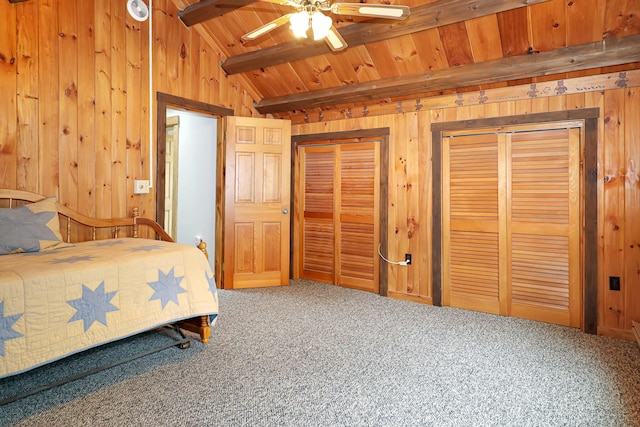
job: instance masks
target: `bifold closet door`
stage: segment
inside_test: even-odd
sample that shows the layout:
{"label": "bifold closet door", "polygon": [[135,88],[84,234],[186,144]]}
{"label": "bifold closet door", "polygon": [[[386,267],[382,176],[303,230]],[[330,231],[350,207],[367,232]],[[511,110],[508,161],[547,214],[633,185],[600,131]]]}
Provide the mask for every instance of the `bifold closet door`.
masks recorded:
{"label": "bifold closet door", "polygon": [[504,270],[505,264],[500,262],[501,253],[504,249],[504,237],[501,248],[500,221],[504,214],[504,209],[500,209],[500,188],[504,188],[505,169],[499,160],[504,154],[499,152],[500,146],[497,134],[489,134],[443,138],[443,262],[444,305],[482,311],[497,314],[501,312],[500,305],[501,266]]}
{"label": "bifold closet door", "polygon": [[576,128],[558,128],[496,133],[458,134],[443,138],[443,304],[451,306],[572,326],[579,326],[582,311],[580,237],[581,224],[580,205],[580,130]]}
{"label": "bifold closet door", "polygon": [[339,168],[339,178],[336,182],[336,188],[340,191],[336,198],[338,204],[339,220],[335,227],[340,227],[336,242],[337,267],[336,276],[336,285],[344,286],[379,293],[379,258],[377,254],[377,246],[379,242],[379,161],[379,143],[364,143],[337,145],[337,152]]}
{"label": "bifold closet door", "polygon": [[513,316],[579,327],[581,322],[582,304],[580,274],[581,269],[580,242],[581,219],[580,208],[580,129],[572,128],[515,133],[510,135],[510,166],[507,228],[508,233],[510,268],[509,273],[510,309]]}
{"label": "bifold closet door", "polygon": [[379,261],[377,255],[377,247],[379,240],[379,163],[379,144],[372,142],[309,146],[301,147],[299,153],[301,188],[300,207],[302,214],[300,220],[301,239],[299,257],[301,277],[379,293]]}
{"label": "bifold closet door", "polygon": [[334,189],[335,161],[335,146],[310,146],[301,148],[299,152],[300,168],[300,176],[302,180],[302,193],[300,199],[300,207],[302,214],[300,222],[301,236],[301,255],[299,259],[301,263],[300,273],[302,278],[330,283],[334,283],[335,267]]}

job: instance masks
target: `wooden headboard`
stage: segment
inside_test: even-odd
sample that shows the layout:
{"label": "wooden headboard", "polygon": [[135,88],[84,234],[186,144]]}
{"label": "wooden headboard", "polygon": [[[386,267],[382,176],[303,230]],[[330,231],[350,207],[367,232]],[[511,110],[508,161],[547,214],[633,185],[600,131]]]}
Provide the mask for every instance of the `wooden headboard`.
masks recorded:
{"label": "wooden headboard", "polygon": [[[156,221],[147,218],[139,217],[139,207],[132,208],[131,217],[123,218],[92,218],[71,209],[57,202],[57,208],[60,218],[61,230],[64,240],[68,243],[90,240],[98,240],[106,238],[115,238],[124,236],[139,237],[140,233],[139,227],[142,225],[150,228],[156,239],[173,242],[173,240]],[[46,196],[22,190],[0,189],[0,208],[13,208],[45,199]]]}

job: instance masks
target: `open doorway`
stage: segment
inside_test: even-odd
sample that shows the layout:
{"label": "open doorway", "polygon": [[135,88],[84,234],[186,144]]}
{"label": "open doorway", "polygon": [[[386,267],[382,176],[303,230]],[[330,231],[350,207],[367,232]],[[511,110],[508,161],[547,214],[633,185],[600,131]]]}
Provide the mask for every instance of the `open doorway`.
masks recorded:
{"label": "open doorway", "polygon": [[165,167],[166,178],[165,179],[165,198],[164,221],[163,226],[165,231],[175,240],[177,235],[178,189],[177,176],[178,178],[179,142],[179,135],[180,117],[167,112],[167,119],[165,136],[166,140]]}
{"label": "open doorway", "polygon": [[[199,243],[200,239],[212,246],[215,241],[215,222],[216,210],[215,206],[216,182],[215,170],[218,118],[209,115],[171,108],[167,108],[167,122],[165,162],[165,222],[163,226],[176,242],[191,245]],[[209,260],[213,270],[213,259]]]}
{"label": "open doorway", "polygon": [[[233,115],[233,110],[158,92],[157,127],[156,199],[156,221],[165,227],[165,212],[167,180],[171,174],[167,169],[167,117],[179,116],[179,130],[178,177],[172,184],[175,188],[178,200],[173,219],[177,224],[176,234],[172,236],[178,242],[193,245],[197,236],[207,243],[207,251],[212,254],[215,250],[216,234],[216,200],[221,196],[217,185],[220,181],[219,154],[222,128],[220,118]],[[209,261],[218,278],[220,266],[216,265],[213,257],[209,257]]]}

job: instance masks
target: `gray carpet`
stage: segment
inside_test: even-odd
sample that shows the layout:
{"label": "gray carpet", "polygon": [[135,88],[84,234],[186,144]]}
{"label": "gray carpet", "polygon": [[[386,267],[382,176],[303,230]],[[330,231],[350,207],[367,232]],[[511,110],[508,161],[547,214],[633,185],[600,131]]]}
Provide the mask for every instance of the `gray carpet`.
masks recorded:
{"label": "gray carpet", "polygon": [[[297,281],[290,287],[220,292],[220,316],[209,345],[194,344],[190,350],[171,349],[22,400],[0,408],[0,425],[32,426],[640,426],[640,347],[634,342],[587,335],[576,329],[455,309],[435,307],[380,297],[373,294],[307,281]],[[101,350],[125,353],[163,336],[147,335]],[[0,393],[7,393],[33,380],[24,375],[8,384],[0,381]],[[36,375],[48,375],[75,362],[85,366],[89,361],[72,359],[41,370]]]}

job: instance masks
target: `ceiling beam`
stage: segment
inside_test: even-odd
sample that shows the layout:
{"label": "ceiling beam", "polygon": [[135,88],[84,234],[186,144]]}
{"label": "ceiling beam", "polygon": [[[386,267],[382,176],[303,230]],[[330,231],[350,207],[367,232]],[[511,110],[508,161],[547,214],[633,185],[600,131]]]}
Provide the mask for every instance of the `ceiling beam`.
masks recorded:
{"label": "ceiling beam", "polygon": [[[550,0],[438,0],[438,1],[417,7],[411,8],[411,14],[407,19],[400,21],[392,21],[381,19],[371,20],[343,27],[338,30],[350,48],[351,47],[402,36],[454,23],[548,1]],[[220,65],[225,72],[230,75],[307,58],[332,52],[325,42],[301,43],[293,40],[289,42],[247,53],[230,57]]]}
{"label": "ceiling beam", "polygon": [[260,0],[202,0],[193,4],[178,12],[178,16],[187,27],[190,27],[207,20],[222,16],[237,9]]}
{"label": "ceiling beam", "polygon": [[563,48],[551,51],[510,57],[437,70],[427,73],[395,77],[290,95],[263,99],[255,106],[256,110],[263,114],[317,108],[397,97],[401,97],[435,91],[534,77],[584,70],[594,68],[640,62],[640,34],[631,36]]}

